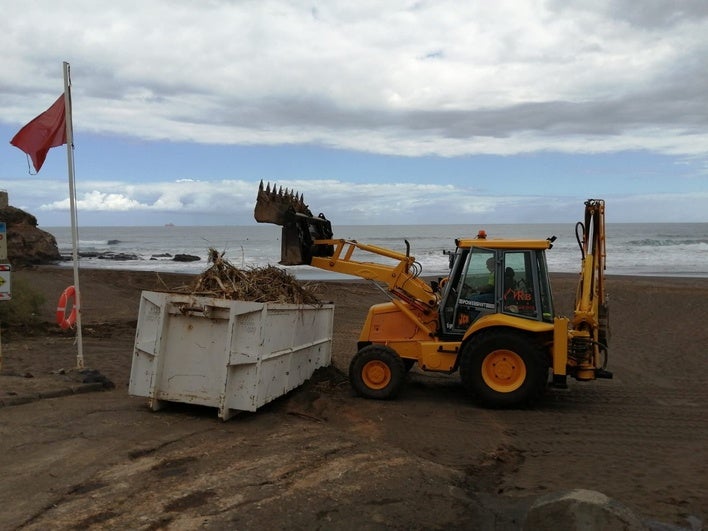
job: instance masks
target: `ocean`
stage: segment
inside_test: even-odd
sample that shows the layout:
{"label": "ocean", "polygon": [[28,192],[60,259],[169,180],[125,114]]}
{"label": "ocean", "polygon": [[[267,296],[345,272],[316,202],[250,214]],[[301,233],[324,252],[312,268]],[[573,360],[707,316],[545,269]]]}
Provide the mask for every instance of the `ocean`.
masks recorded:
{"label": "ocean", "polygon": [[[187,273],[200,273],[208,267],[207,258],[209,248],[216,248],[232,264],[241,268],[259,267],[278,264],[280,253],[280,227],[256,224],[252,226],[216,226],[79,227],[79,253],[103,253],[104,257],[81,258],[80,267]],[[410,241],[410,253],[421,264],[424,276],[444,276],[448,270],[448,259],[442,251],[455,249],[454,238],[473,237],[483,228],[490,238],[520,238],[543,239],[555,235],[557,239],[547,256],[550,272],[579,272],[581,255],[575,236],[575,223],[567,224],[497,224],[483,226],[447,225],[334,226],[334,237],[354,240],[405,253],[405,240]],[[607,274],[682,277],[708,277],[708,223],[634,224],[608,224],[606,232]],[[301,279],[353,278],[323,271],[307,266],[290,266],[288,271]],[[70,258],[72,253],[71,229],[67,227],[44,228],[55,236],[62,255]],[[166,255],[187,254],[201,257],[198,262],[176,262]],[[105,258],[105,253],[135,255],[137,259],[130,260]],[[354,258],[364,261],[380,261],[366,255],[355,253]],[[71,268],[71,260],[62,264]]]}

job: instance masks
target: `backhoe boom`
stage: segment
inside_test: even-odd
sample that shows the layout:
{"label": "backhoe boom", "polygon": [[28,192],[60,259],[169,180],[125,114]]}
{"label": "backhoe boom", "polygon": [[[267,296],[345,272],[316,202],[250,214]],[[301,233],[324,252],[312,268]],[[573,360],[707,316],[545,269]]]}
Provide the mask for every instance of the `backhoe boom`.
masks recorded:
{"label": "backhoe boom", "polygon": [[569,362],[576,378],[582,380],[590,380],[598,377],[611,378],[612,374],[606,370],[608,344],[608,310],[605,286],[606,253],[605,242],[605,204],[603,200],[590,199],[585,202],[585,221],[576,223],[576,236],[581,252],[581,270],[576,293],[575,306],[570,334]]}

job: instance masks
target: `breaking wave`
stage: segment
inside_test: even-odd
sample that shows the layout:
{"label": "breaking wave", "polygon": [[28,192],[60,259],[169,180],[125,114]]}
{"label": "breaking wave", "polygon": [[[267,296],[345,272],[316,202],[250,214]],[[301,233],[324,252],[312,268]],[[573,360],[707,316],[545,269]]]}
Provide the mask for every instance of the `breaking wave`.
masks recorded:
{"label": "breaking wave", "polygon": [[708,246],[708,239],[660,239],[644,238],[646,239],[632,240],[628,241],[627,244],[632,246],[649,247],[660,247],[683,246],[690,246],[694,245],[701,246]]}

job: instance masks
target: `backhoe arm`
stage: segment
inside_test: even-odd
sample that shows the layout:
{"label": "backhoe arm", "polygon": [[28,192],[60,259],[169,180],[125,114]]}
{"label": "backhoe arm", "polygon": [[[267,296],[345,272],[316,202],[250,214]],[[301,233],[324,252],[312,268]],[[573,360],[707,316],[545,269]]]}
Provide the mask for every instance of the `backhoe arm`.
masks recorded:
{"label": "backhoe arm", "polygon": [[585,202],[585,215],[584,222],[579,222],[576,226],[576,235],[581,251],[581,271],[576,293],[575,307],[573,316],[569,357],[576,365],[578,379],[591,379],[597,377],[611,377],[611,373],[604,370],[607,361],[608,339],[608,310],[605,286],[606,251],[605,246],[605,204],[603,200],[591,199]]}
{"label": "backhoe arm", "polygon": [[601,306],[606,305],[605,280],[605,264],[606,254],[605,245],[604,200],[590,200],[586,201],[585,217],[584,224],[579,222],[576,226],[576,236],[582,253],[581,272],[576,295],[576,302],[573,322],[574,328],[582,328],[584,324],[591,328],[599,328],[599,310]]}

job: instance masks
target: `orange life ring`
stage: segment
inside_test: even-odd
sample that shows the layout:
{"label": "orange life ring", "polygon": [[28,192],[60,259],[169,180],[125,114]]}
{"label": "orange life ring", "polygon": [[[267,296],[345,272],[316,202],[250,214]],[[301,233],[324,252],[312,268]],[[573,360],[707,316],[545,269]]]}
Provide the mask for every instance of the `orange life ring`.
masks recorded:
{"label": "orange life ring", "polygon": [[[56,313],[57,324],[63,329],[67,329],[73,327],[77,318],[77,308],[75,299],[76,293],[75,287],[73,285],[66,288],[60,296]],[[72,299],[73,305],[71,313],[67,316],[66,311],[67,304]]]}

